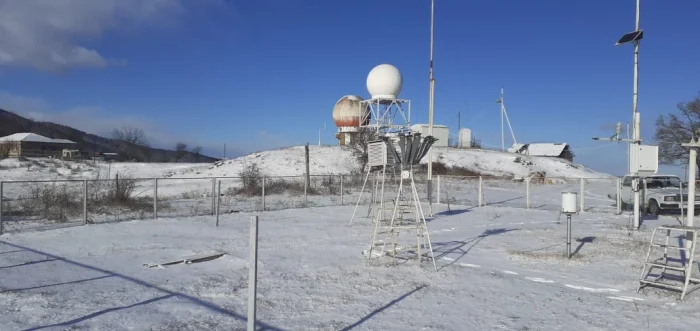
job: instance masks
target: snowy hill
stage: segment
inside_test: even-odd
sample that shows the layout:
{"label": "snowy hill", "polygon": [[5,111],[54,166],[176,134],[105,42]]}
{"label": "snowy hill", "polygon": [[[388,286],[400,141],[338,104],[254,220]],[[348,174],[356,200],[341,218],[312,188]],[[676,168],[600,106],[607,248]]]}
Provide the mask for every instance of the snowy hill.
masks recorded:
{"label": "snowy hill", "polygon": [[[304,146],[296,146],[289,148],[274,150],[264,151],[233,159],[220,161],[206,166],[197,166],[169,174],[174,177],[201,176],[209,177],[216,176],[236,176],[249,165],[256,164],[266,176],[297,176],[305,174]],[[352,155],[352,151],[348,148],[339,146],[309,146],[310,173],[314,175],[339,174],[349,174],[358,168],[358,164]]]}
{"label": "snowy hill", "polygon": [[[536,172],[544,173],[548,177],[599,178],[608,178],[613,176],[591,170],[579,165],[559,159],[519,155],[494,151],[447,148],[435,148],[434,161],[442,163],[449,167],[461,167],[483,175],[523,177]],[[234,159],[216,162],[212,165],[194,167],[171,173],[167,176],[178,177],[201,176],[209,177],[214,176],[236,176],[249,165],[256,164],[266,176],[294,176],[303,175],[305,171],[304,152],[303,145],[290,148],[260,152]],[[310,173],[315,175],[332,174],[349,174],[358,169],[358,164],[349,148],[338,146],[310,146]],[[425,157],[421,163],[428,163]]]}
{"label": "snowy hill", "polygon": [[166,173],[172,172],[181,169],[189,169],[202,163],[141,163],[117,162],[110,164],[102,162],[95,163],[91,162],[76,162],[45,158],[34,158],[22,159],[11,158],[0,160],[0,180],[7,181],[36,180],[94,179],[100,179],[113,178],[118,173],[123,176],[130,176],[136,178],[146,178],[161,177]]}
{"label": "snowy hill", "polygon": [[[235,177],[249,165],[256,164],[265,176],[299,176],[305,174],[304,146],[288,148],[255,153],[234,159],[219,161],[212,164],[190,163],[113,163],[109,165],[104,163],[74,162],[42,158],[22,160],[14,159],[0,160],[0,180],[98,179],[113,178],[116,173],[137,178],[170,177]],[[478,174],[521,178],[533,173],[541,173],[548,177],[597,178],[608,178],[613,176],[591,170],[579,165],[555,158],[533,157],[495,151],[448,148],[441,147],[434,150],[434,161],[443,163],[446,167],[458,167]],[[358,163],[349,148],[338,146],[310,146],[310,171],[312,175],[349,174],[357,171]],[[427,164],[427,157],[421,161]]]}
{"label": "snowy hill", "polygon": [[[558,158],[538,157],[486,150],[447,148],[443,147],[434,149],[435,156],[434,161],[443,163],[447,166],[454,167],[454,166],[463,167],[480,174],[498,176],[510,176],[521,178],[533,173],[542,173],[549,177],[597,178],[608,178],[613,176],[586,168],[580,165]],[[427,163],[427,157],[422,160],[422,163]]]}

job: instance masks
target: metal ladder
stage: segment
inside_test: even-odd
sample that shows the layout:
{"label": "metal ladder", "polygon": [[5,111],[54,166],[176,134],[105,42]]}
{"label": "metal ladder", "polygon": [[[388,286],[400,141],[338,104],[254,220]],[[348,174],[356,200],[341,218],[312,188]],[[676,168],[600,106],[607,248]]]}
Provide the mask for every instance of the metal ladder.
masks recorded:
{"label": "metal ladder", "polygon": [[[645,263],[642,270],[637,291],[639,293],[641,289],[647,286],[653,286],[680,291],[680,301],[685,298],[686,294],[700,288],[700,279],[692,277],[692,271],[694,263],[695,248],[700,228],[677,225],[668,225],[655,228],[652,234],[650,243]],[[681,233],[686,239],[686,243],[689,243],[689,247],[681,247],[681,245],[670,245],[671,232]],[[668,254],[670,249],[680,253],[685,252],[685,265],[681,258],[681,263],[669,263]],[[650,261],[652,250],[657,251],[663,248],[663,256]],[[665,233],[666,238],[663,244],[655,240],[657,233]],[[661,269],[657,275],[651,273],[653,269]],[[671,272],[681,273],[679,274],[672,274]],[[677,283],[682,281],[682,285]]]}

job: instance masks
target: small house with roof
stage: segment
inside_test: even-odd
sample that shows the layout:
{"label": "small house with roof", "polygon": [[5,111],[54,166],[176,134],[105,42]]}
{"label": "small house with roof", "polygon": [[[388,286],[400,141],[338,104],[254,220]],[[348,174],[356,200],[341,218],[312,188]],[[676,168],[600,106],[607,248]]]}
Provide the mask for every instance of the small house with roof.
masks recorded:
{"label": "small house with roof", "polygon": [[0,137],[0,156],[15,157],[41,157],[46,156],[61,157],[64,149],[73,150],[77,149],[77,143],[66,139],[54,139],[46,137],[33,133],[17,133],[4,137]]}

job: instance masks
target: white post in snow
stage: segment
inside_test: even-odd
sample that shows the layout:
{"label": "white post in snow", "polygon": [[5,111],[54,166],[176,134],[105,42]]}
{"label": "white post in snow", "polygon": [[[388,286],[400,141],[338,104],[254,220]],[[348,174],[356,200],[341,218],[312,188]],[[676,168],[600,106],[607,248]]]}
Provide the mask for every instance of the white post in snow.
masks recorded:
{"label": "white post in snow", "polygon": [[265,188],[266,180],[264,176],[263,175],[262,182],[262,211],[265,211],[266,207],[265,194]]}
{"label": "white post in snow", "polygon": [[696,185],[695,184],[696,177],[697,157],[697,151],[700,147],[700,141],[698,141],[698,136],[693,137],[689,143],[682,144],[683,147],[689,148],[688,182],[688,198],[687,215],[686,226],[694,227],[694,208],[696,199],[695,198],[696,193],[695,192]]}
{"label": "white post in snow", "polygon": [[247,328],[248,331],[255,331],[256,321],[256,307],[257,273],[257,260],[258,238],[258,216],[252,216],[250,220],[249,261],[248,297],[248,305]]}
{"label": "white post in snow", "polygon": [[212,177],[211,198],[212,196],[211,203],[211,214],[213,215],[215,214],[216,202],[216,177]]}
{"label": "white post in snow", "polygon": [[153,206],[153,214],[154,214],[153,218],[156,219],[157,219],[157,213],[158,193],[158,178],[154,178],[154,187]]}
{"label": "white post in snow", "polygon": [[440,185],[441,181],[440,179],[440,175],[437,175],[437,199],[436,203],[439,204],[440,204]]}
{"label": "white post in snow", "polygon": [[216,227],[220,226],[219,225],[220,211],[220,207],[221,187],[221,180],[218,181],[218,186],[216,200],[216,212],[215,210],[216,216]]}
{"label": "white post in snow", "polygon": [[482,207],[483,203],[482,198],[483,197],[482,190],[482,176],[479,176],[478,187],[478,206],[481,207]]}
{"label": "white post in snow", "polygon": [[526,180],[526,209],[530,209],[530,177],[527,177]]}
{"label": "white post in snow", "polygon": [[584,187],[585,183],[584,178],[581,178],[580,181],[580,197],[579,195],[580,203],[580,212],[583,212],[584,210]]}
{"label": "white post in snow", "polygon": [[621,196],[622,192],[621,187],[621,180],[622,179],[618,178],[616,180],[616,200],[617,214],[621,214],[622,212],[622,203]]}
{"label": "white post in snow", "polygon": [[340,175],[340,204],[342,207],[343,203],[343,184],[344,176],[342,175]]}
{"label": "white post in snow", "polygon": [[84,183],[83,203],[83,225],[87,225],[88,221],[87,200],[88,202],[88,181],[84,179],[83,185]]}

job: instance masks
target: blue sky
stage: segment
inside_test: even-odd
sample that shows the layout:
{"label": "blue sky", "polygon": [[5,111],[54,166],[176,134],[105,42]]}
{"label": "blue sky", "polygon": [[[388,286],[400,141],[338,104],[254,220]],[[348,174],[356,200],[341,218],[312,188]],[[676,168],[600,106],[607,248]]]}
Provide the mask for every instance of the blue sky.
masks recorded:
{"label": "blue sky", "polygon": [[[223,144],[240,153],[317,141],[318,128],[328,123],[322,137],[325,144],[335,143],[331,111],[336,100],[347,93],[366,96],[365,75],[377,64],[390,63],[401,69],[405,85],[401,96],[412,101],[412,123],[428,122],[429,0],[359,0],[351,2],[312,0],[286,1],[161,0],[149,2],[168,7],[148,8],[145,0],[103,0],[117,4],[116,14],[85,1],[74,1],[69,15],[51,9],[51,14],[72,24],[42,24],[33,8],[2,8],[6,15],[23,13],[35,19],[23,22],[31,40],[47,42],[10,44],[20,50],[3,60],[4,42],[0,42],[0,106],[37,118],[61,122],[103,135],[119,124],[141,125],[150,133],[153,144],[172,148],[177,140],[202,145],[208,154],[221,155]],[[569,142],[577,154],[576,161],[598,170],[619,174],[625,171],[625,145],[593,141],[590,137],[612,135],[612,124],[631,121],[633,46],[613,46],[621,35],[634,29],[635,0],[539,1],[437,0],[435,36],[435,123],[457,128],[457,111],[461,112],[462,126],[471,128],[484,145],[500,147],[500,114],[496,101],[501,86],[505,87],[507,109],[519,142]],[[653,139],[654,121],[659,115],[675,111],[677,102],[692,100],[700,90],[700,45],[696,40],[700,30],[696,21],[700,14],[700,2],[692,0],[642,0],[641,28],[646,30],[640,53],[639,110],[642,116],[642,138]],[[67,51],[61,61],[40,54],[55,54],[54,49],[72,50],[79,47],[83,57]],[[80,18],[92,18],[105,16],[106,20],[90,19],[85,29]]]}

